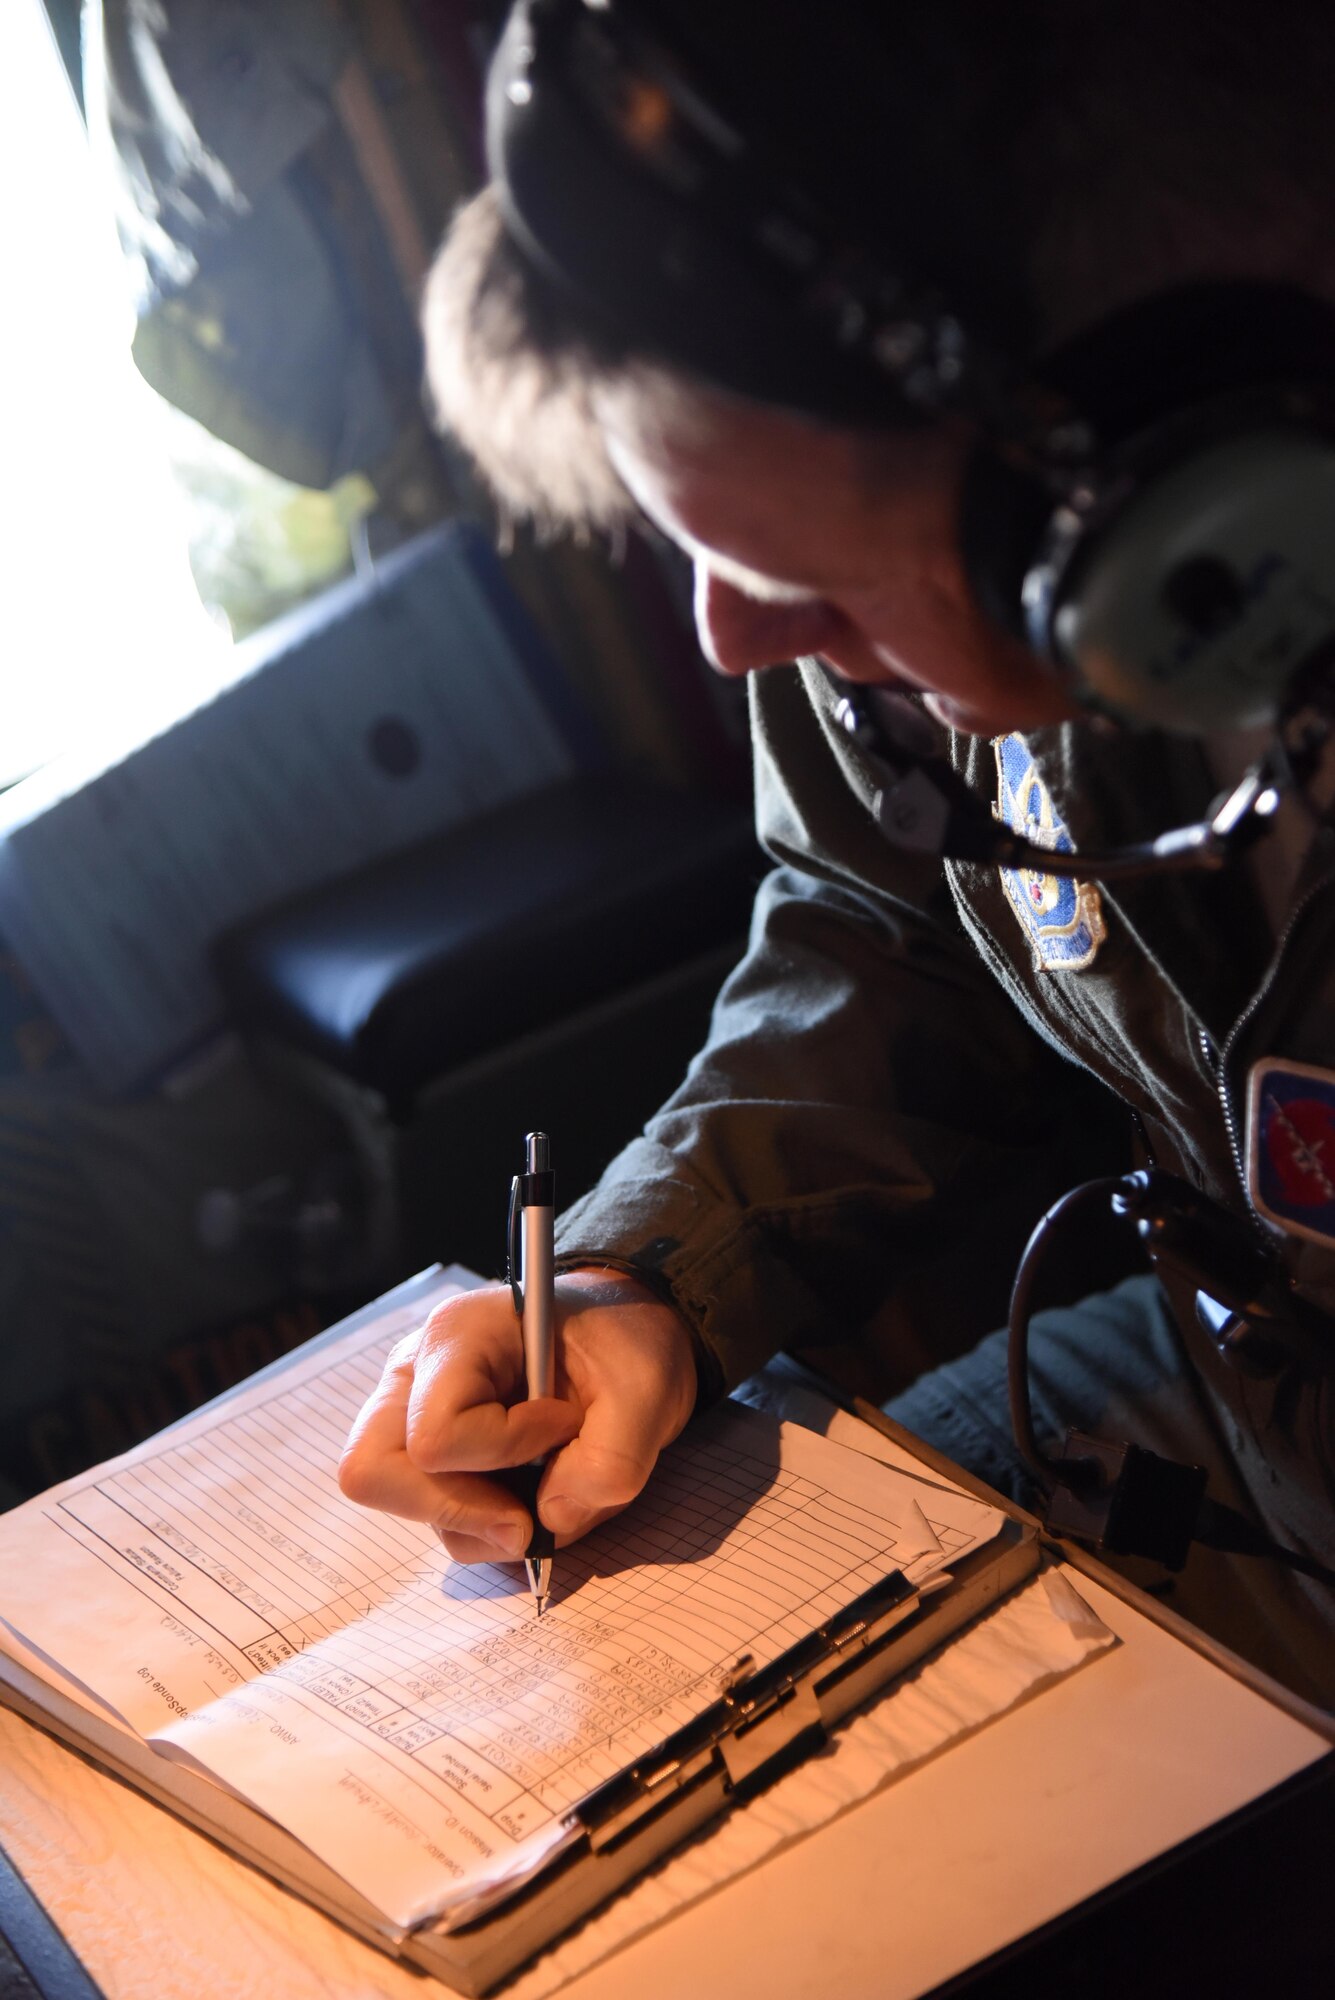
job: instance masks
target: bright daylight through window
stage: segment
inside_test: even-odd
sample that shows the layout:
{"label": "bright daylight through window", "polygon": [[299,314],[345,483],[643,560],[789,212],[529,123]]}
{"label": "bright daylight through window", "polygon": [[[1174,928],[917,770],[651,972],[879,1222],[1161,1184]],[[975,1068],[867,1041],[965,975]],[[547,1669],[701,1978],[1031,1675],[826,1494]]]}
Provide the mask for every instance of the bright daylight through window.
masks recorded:
{"label": "bright daylight through window", "polygon": [[3,635],[0,639],[0,788],[72,751],[95,753],[141,738],[206,697],[231,676],[231,642],[331,581],[350,563],[349,532],[374,497],[363,481],[344,481],[331,495],[303,492],[251,463],[157,398],[138,375],[130,354],[133,319],[107,192],[98,182],[82,122],[39,0],[0,0],[0,204],[5,230],[6,308],[0,324],[7,448],[0,488],[0,545],[4,553]]}

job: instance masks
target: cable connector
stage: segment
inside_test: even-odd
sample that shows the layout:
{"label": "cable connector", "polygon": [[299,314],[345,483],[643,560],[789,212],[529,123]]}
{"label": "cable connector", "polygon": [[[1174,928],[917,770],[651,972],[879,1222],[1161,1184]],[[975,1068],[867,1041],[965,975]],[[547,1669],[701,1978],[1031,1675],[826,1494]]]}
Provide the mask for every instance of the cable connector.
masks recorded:
{"label": "cable connector", "polygon": [[1175,1463],[1129,1441],[1106,1442],[1072,1429],[1067,1434],[1063,1457],[1056,1469],[1062,1482],[1051,1489],[1044,1524],[1054,1534],[1088,1543],[1098,1552],[1148,1557],[1171,1571],[1181,1571],[1192,1542],[1208,1478],[1205,1467]]}

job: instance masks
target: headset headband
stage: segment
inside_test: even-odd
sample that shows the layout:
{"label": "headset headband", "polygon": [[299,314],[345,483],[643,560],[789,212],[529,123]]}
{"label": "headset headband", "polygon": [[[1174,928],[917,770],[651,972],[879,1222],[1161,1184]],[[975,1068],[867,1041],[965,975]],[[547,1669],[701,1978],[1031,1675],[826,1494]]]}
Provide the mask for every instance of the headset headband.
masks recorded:
{"label": "headset headband", "polygon": [[[615,342],[759,401],[862,427],[963,419],[979,444],[961,502],[960,545],[978,601],[1057,668],[1086,707],[1149,727],[1206,731],[1282,715],[1335,650],[1326,525],[1335,493],[1335,323],[1328,307],[1291,287],[1230,282],[1181,287],[1139,300],[1032,365],[1019,317],[996,274],[971,281],[959,177],[892,64],[905,118],[902,138],[887,130],[884,202],[856,165],[848,131],[831,169],[775,103],[776,63],[757,59],[757,109],[738,108],[760,0],[721,23],[697,22],[700,0],[523,0],[512,14],[488,78],[488,154],[508,230],[524,256]],[[905,0],[905,49],[920,53],[922,9]],[[938,225],[949,286],[927,270]],[[780,64],[800,64],[801,51],[782,46]],[[874,92],[858,98],[863,131]],[[922,187],[904,165],[922,163]]]}
{"label": "headset headband", "polygon": [[514,11],[492,63],[487,94],[487,156],[510,233],[528,259],[615,339],[643,346],[725,388],[831,420],[900,425],[957,411],[1055,484],[1062,467],[1086,458],[1093,440],[1066,399],[1010,362],[955,311],[937,284],[869,242],[857,240],[820,202],[759,154],[755,142],[637,17],[593,0],[529,0]]}

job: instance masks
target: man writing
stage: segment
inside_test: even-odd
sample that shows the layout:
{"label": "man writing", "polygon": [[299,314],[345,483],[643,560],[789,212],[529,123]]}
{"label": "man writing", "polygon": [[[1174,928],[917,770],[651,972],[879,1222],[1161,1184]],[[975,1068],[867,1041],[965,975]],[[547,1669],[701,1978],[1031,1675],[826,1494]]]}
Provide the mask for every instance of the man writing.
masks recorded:
{"label": "man writing", "polygon": [[[1335,1303],[1335,1235],[1323,1238],[1319,1175],[1325,1075],[1335,1133],[1335,992],[1330,834],[1319,823],[1320,761],[1227,877],[1102,881],[896,848],[875,821],[876,766],[841,726],[840,685],[889,691],[979,802],[1050,850],[1115,848],[1200,817],[1249,765],[1270,727],[1117,728],[1089,711],[1116,707],[1038,651],[1006,598],[1063,481],[1057,460],[1098,436],[1179,438],[1179,414],[1335,371],[1327,86],[1334,38],[1312,10],[1217,5],[955,0],[941,6],[708,7],[667,0],[609,10],[542,0],[513,21],[492,86],[494,186],[459,218],[432,280],[425,319],[436,399],[511,511],[582,528],[644,518],[693,560],[700,642],[721,672],[750,675],[760,832],[777,868],[760,890],[750,952],[721,995],[708,1045],[677,1094],[561,1223],[559,1396],[522,1402],[518,1326],[502,1287],[452,1301],[396,1353],[349,1441],[341,1477],[353,1498],[433,1523],[459,1560],[518,1559],[530,1517],[491,1473],[551,1451],[537,1506],[560,1544],[631,1501],[691,1412],[786,1345],[834,1347],[904,1423],[994,1484],[1022,1493],[997,1338],[962,1352],[992,1313],[1061,1142],[1072,1062],[1127,1104],[1147,1155],[1233,1213],[1316,1311]],[[1328,1376],[1290,1366],[1244,1375],[1149,1275],[1035,1322],[1031,1350],[1037,1424],[1052,1443],[1070,1422],[1209,1468],[1212,1490],[1285,1548],[1331,1563],[1333,1460]],[[1335,1593],[1275,1562],[1195,1553],[1177,1589],[1180,1607],[1307,1694],[1329,1701]],[[1299,1075],[1306,1094],[1248,1180],[1249,1128]],[[1291,1200],[1265,1202],[1257,1175],[1278,1161]],[[751,291],[716,256],[761,270]],[[767,206],[766,175],[800,192]]]}

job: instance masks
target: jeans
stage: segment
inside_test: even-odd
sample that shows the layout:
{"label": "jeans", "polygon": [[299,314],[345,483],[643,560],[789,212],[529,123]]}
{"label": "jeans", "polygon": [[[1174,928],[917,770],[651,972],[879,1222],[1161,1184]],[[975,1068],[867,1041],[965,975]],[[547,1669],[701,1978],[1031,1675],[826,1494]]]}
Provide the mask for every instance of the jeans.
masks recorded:
{"label": "jeans", "polygon": [[[1170,1307],[1155,1277],[1131,1277],[1111,1291],[1033,1316],[1030,1331],[1029,1373],[1035,1432],[1044,1450],[1059,1450],[1069,1425],[1111,1441],[1129,1439],[1170,1459],[1206,1466],[1211,1496],[1248,1514],[1255,1514],[1223,1434],[1187,1358]],[[1140,1560],[1108,1558],[1109,1564],[1162,1595],[1173,1608],[1288,1686],[1325,1707],[1335,1706],[1335,1589],[1295,1576],[1272,1559],[1227,1555],[1194,1545],[1182,1572],[1173,1578]],[[1005,1333],[1003,1328],[965,1355],[926,1374],[885,1406],[888,1415],[1005,1495],[1041,1514],[1041,1496],[1015,1448],[1009,1425]]]}

